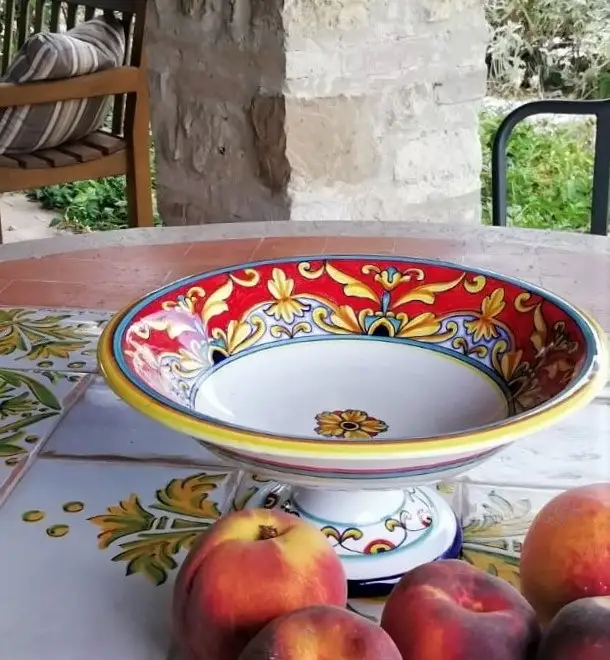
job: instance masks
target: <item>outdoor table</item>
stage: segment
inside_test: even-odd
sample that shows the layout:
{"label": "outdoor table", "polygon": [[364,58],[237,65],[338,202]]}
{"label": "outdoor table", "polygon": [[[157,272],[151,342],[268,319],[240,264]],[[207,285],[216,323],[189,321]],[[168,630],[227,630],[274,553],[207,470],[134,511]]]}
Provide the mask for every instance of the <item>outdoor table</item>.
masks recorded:
{"label": "outdoor table", "polygon": [[[0,634],[2,653],[13,660],[60,658],[155,660],[171,656],[170,601],[177,567],[195,536],[225,512],[242,507],[258,484],[247,474],[225,466],[188,437],[175,433],[131,410],[111,393],[96,372],[96,342],[112,311],[159,286],[180,277],[231,264],[281,257],[347,253],[431,257],[495,270],[546,287],[594,315],[610,334],[610,241],[603,237],[513,229],[422,224],[282,223],[277,222],[134,230],[67,237],[0,246],[0,586]],[[457,481],[436,486],[461,516],[465,535],[464,558],[517,584],[521,540],[537,510],[560,490],[591,482],[610,480],[610,388],[606,389],[592,404],[555,427],[522,440]],[[371,617],[379,615],[381,600],[351,601],[351,607]]]}

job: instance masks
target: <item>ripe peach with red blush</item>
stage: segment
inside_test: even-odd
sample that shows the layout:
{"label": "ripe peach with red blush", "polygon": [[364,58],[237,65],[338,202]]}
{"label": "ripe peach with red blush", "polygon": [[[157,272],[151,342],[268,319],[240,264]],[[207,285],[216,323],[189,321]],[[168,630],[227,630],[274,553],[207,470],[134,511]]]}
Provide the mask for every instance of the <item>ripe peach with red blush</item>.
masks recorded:
{"label": "ripe peach with red blush", "polygon": [[399,651],[389,635],[378,626],[360,615],[352,613],[344,609],[331,606],[312,606],[280,617],[264,628],[246,647],[238,660],[402,660]]}
{"label": "ripe peach with red blush", "polygon": [[230,514],[216,523],[198,539],[179,571],[174,593],[173,612],[174,636],[186,660],[235,660],[247,644],[264,626],[283,614],[312,605],[346,606],[347,580],[340,560],[322,532],[297,517],[280,511],[256,509]]}
{"label": "ripe peach with red blush", "polygon": [[579,599],[562,608],[545,630],[538,654],[537,660],[608,660],[610,656],[610,596]]}
{"label": "ripe peach with red blush", "polygon": [[405,574],[390,595],[383,612],[381,624],[395,642],[404,660],[532,660],[540,637],[540,629],[533,609],[515,588],[506,582],[460,560],[442,560],[420,566]]}
{"label": "ripe peach with red blush", "polygon": [[563,606],[575,600],[586,597],[610,595],[610,483],[601,483],[576,488],[562,493],[546,504],[534,519],[524,541],[520,563],[521,591],[535,609],[542,623],[547,624]]}

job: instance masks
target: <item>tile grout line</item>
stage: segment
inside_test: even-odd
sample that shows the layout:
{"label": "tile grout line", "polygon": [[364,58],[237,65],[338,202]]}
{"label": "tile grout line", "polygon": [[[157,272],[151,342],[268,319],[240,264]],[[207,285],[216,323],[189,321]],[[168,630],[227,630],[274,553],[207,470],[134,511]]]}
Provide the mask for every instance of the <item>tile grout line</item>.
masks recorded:
{"label": "tile grout line", "polygon": [[9,477],[0,487],[0,510],[7,501],[12,493],[32,467],[37,460],[41,455],[43,448],[55,432],[64,418],[84,394],[93,380],[93,374],[85,374],[81,380],[72,391],[68,393],[61,403],[62,406],[61,411],[56,417],[52,418],[51,426],[48,432],[36,445],[21,464],[13,469]]}
{"label": "tile grout line", "polygon": [[152,457],[132,456],[116,454],[91,454],[87,455],[79,454],[62,453],[53,451],[53,452],[40,453],[37,458],[46,461],[57,461],[80,462],[134,465],[165,467],[169,467],[181,469],[208,469],[212,471],[230,473],[239,472],[241,468],[219,464],[215,465],[210,463],[198,463],[190,459],[183,459],[167,457]]}

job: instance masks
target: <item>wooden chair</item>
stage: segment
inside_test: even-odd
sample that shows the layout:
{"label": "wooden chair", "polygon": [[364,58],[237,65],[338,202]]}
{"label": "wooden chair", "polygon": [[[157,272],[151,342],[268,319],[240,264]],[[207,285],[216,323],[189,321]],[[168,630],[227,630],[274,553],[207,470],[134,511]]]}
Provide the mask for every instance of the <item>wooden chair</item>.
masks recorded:
{"label": "wooden chair", "polygon": [[561,114],[577,116],[594,115],[597,120],[595,147],[595,157],[593,177],[593,199],[592,203],[590,233],[603,236],[607,235],[610,216],[610,99],[589,101],[561,100],[543,100],[526,103],[512,111],[501,124],[496,133],[492,149],[492,222],[494,226],[507,226],[507,144],[515,126],[528,117],[541,114]]}
{"label": "wooden chair", "polygon": [[65,80],[19,84],[0,83],[0,108],[30,105],[103,96],[114,96],[111,129],[96,132],[79,141],[25,155],[0,155],[0,193],[37,188],[44,186],[125,174],[127,185],[126,192],[130,227],[153,226],[150,164],[149,101],[145,56],[143,52],[146,0],[37,0],[33,11],[29,10],[29,0],[20,0],[20,12],[16,20],[18,33],[17,44],[11,44],[11,28],[15,23],[15,6],[18,0],[5,0],[5,32],[1,46],[1,72],[5,71],[15,53],[29,35],[42,30],[45,17],[49,17],[49,31],[59,31],[60,13],[64,12],[66,29],[72,28],[81,15],[87,21],[97,14],[96,10],[120,12],[127,42],[124,66]]}

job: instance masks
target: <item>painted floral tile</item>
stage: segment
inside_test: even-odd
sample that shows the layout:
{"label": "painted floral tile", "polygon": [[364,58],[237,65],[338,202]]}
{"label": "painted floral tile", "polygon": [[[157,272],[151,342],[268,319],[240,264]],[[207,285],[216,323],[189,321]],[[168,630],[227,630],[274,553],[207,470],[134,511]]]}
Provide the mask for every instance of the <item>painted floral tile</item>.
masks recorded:
{"label": "painted floral tile", "polygon": [[0,511],[0,555],[6,559],[0,566],[0,582],[3,596],[0,602],[0,631],[3,647],[9,649],[12,660],[30,660],[50,653],[57,658],[88,658],[95,649],[97,657],[137,660],[164,660],[170,644],[170,599],[177,566],[195,538],[221,515],[235,485],[235,474],[193,467],[183,468],[162,465],[39,458],[24,476]]}
{"label": "painted floral tile", "polygon": [[87,310],[39,308],[0,307],[0,363],[2,367],[22,370],[33,369],[49,369],[60,371],[88,373],[96,371],[96,349],[98,340],[103,328],[111,316],[110,312]]}
{"label": "painted floral tile", "polygon": [[86,387],[89,376],[83,374],[46,371],[18,371],[0,368],[0,504],[27,462],[28,457],[33,454],[53,431],[63,414],[78,398]]}
{"label": "painted floral tile", "polygon": [[492,574],[497,575],[519,588],[519,560],[524,538],[534,518],[544,505],[565,489],[541,488],[536,489],[510,488],[467,484],[467,507],[463,520],[464,543],[463,558],[474,565]]}
{"label": "painted floral tile", "polygon": [[600,396],[585,408],[539,433],[518,440],[502,452],[466,474],[468,481],[508,486],[560,488],[569,488],[591,482],[610,481],[610,397]]}
{"label": "painted floral tile", "polygon": [[118,398],[108,387],[100,376],[95,376],[85,393],[63,419],[43,450],[43,454],[59,456],[67,455],[87,457],[143,459],[155,459],[211,465],[223,465],[222,461],[192,438],[172,430],[134,410]]}

